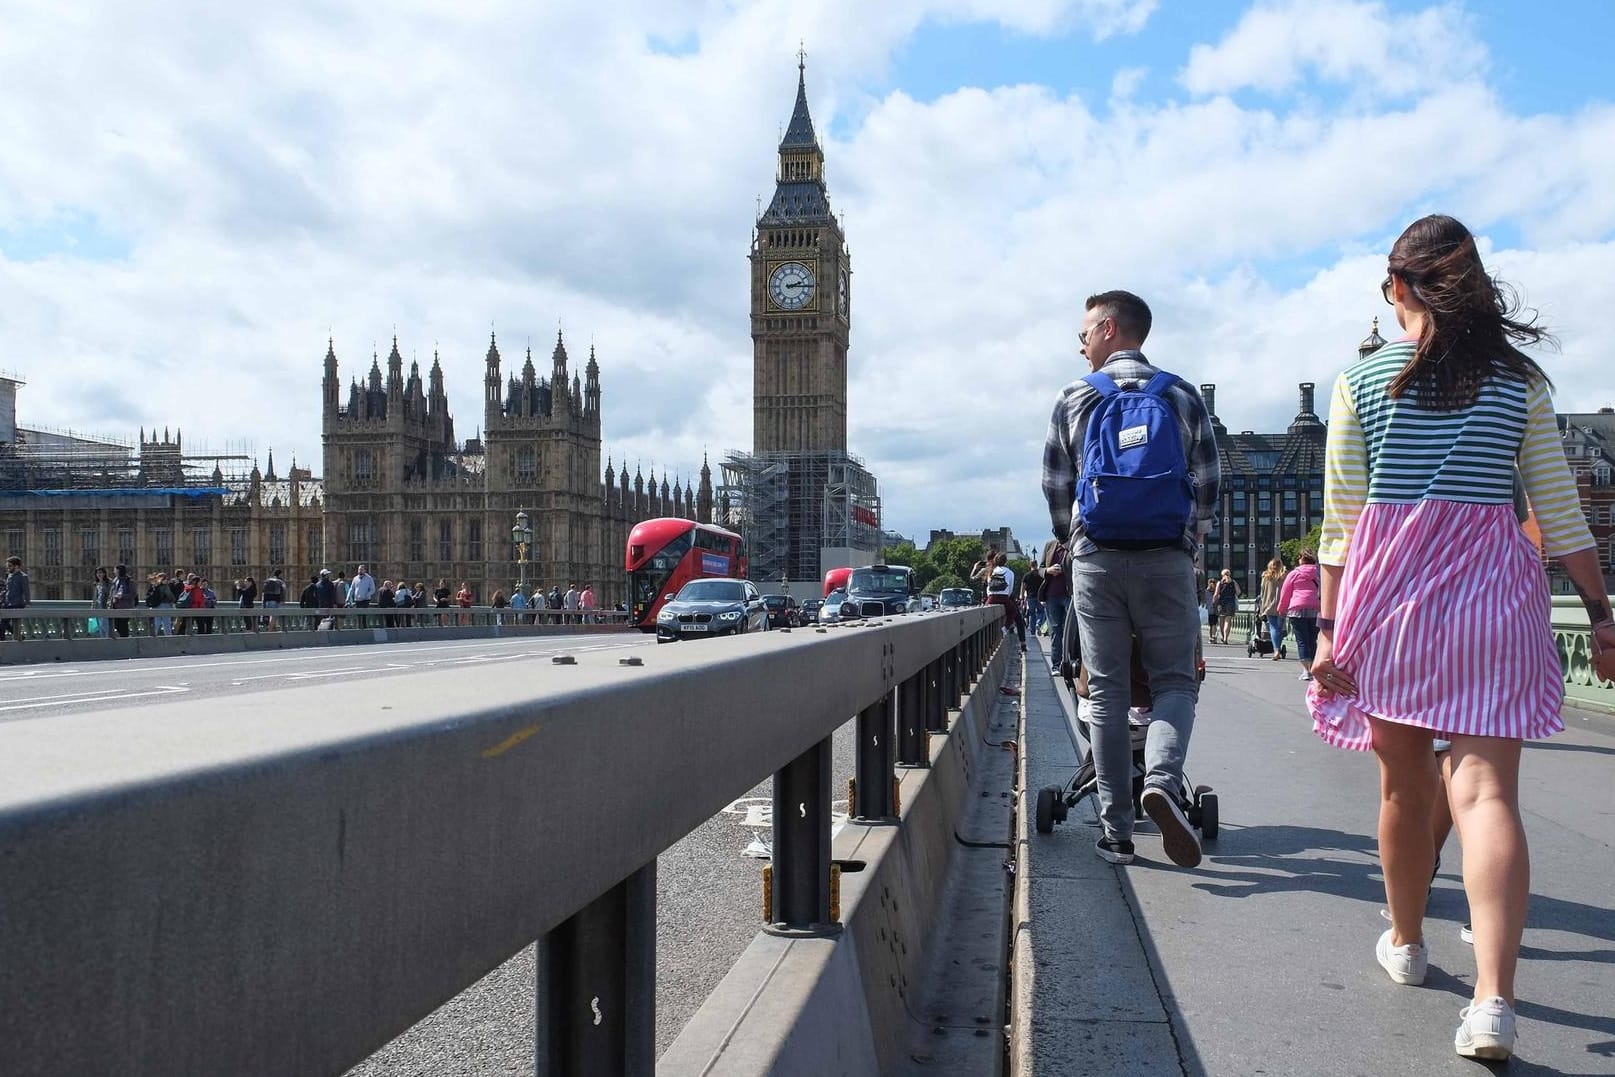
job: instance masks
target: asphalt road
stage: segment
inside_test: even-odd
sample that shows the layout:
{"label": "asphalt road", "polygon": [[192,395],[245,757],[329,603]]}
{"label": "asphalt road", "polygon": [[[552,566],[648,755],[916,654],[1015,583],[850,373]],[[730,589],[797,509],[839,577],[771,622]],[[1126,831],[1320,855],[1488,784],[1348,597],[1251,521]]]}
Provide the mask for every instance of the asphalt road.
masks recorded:
{"label": "asphalt road", "polygon": [[[384,679],[405,671],[495,663],[530,663],[547,673],[552,655],[598,649],[626,649],[654,646],[653,638],[636,633],[387,644],[211,656],[196,656],[0,669],[0,721],[47,721],[62,714],[148,705],[157,697],[225,699],[243,692],[264,692],[323,679]],[[756,838],[767,839],[770,783],[765,782],[662,855],[658,862],[657,1052],[665,1050],[741,953],[761,926],[761,860],[746,853]],[[534,1073],[534,949],[528,947],[351,1071],[361,1077],[452,1077]],[[853,722],[836,733],[832,787],[842,795],[853,768]],[[675,646],[723,646],[723,640]],[[600,811],[611,811],[610,799],[602,796]]]}

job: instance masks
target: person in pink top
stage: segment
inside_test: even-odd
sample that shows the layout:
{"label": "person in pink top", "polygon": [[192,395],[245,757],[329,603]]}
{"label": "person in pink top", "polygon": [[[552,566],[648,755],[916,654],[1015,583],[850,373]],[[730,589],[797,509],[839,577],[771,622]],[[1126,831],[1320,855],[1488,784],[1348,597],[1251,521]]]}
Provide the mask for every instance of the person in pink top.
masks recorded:
{"label": "person in pink top", "polygon": [[1319,573],[1315,552],[1304,548],[1299,555],[1298,565],[1285,576],[1279,597],[1278,612],[1289,619],[1291,629],[1296,638],[1297,652],[1303,668],[1298,679],[1306,682],[1312,679],[1310,668],[1314,658],[1318,632],[1317,619],[1320,606]]}

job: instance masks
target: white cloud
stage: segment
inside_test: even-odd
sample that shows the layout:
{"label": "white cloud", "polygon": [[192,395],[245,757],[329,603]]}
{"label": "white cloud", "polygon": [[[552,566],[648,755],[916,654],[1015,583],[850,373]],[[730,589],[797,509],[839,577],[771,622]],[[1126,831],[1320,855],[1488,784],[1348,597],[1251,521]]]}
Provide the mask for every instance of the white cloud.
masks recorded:
{"label": "white cloud", "polygon": [[1406,14],[1392,14],[1383,3],[1355,0],[1280,0],[1256,4],[1223,40],[1214,45],[1194,45],[1180,80],[1195,94],[1232,93],[1249,88],[1273,94],[1292,88],[1310,73],[1325,83],[1355,83],[1365,92],[1396,96],[1425,92],[1475,76],[1485,68],[1486,50],[1473,34],[1467,14],[1457,4],[1445,4]]}
{"label": "white cloud", "polygon": [[[323,6],[242,17],[208,4],[81,14],[54,4],[11,5],[0,47],[0,234],[76,211],[130,244],[126,261],[0,259],[0,366],[24,372],[23,421],[132,435],[137,425],[183,425],[191,442],[246,439],[319,466],[319,364],[332,331],[346,378],[363,374],[396,327],[406,359],[441,351],[458,432],[467,437],[480,425],[482,360],[491,321],[510,370],[529,339],[544,371],[559,319],[577,366],[594,338],[604,373],[606,448],[617,460],[691,474],[703,451],[749,445],[751,375],[746,257],[756,195],[771,190],[776,138],[791,109],[796,40],[806,38],[811,101],[855,263],[850,445],[882,478],[888,523],[907,531],[1009,522],[1030,538],[1046,528],[1037,490],[1039,448],[1054,390],[1077,374],[1074,334],[1084,296],[1117,285],[1145,294],[1158,313],[1150,352],[1192,380],[1219,384],[1219,410],[1232,429],[1280,429],[1295,411],[1295,382],[1328,383],[1383,308],[1376,290],[1388,244],[1412,217],[1441,208],[1500,238],[1493,268],[1517,279],[1565,344],[1548,362],[1565,408],[1593,408],[1609,400],[1615,337],[1601,322],[1615,278],[1615,108],[1597,103],[1570,115],[1517,116],[1485,83],[1486,58],[1456,6],[1406,15],[1363,4],[1259,6],[1218,44],[1152,65],[1186,64],[1187,101],[1143,101],[1126,69],[1070,97],[1038,86],[959,90],[924,104],[898,90],[875,98],[866,91],[922,22],[992,16],[1017,33],[1136,32],[1153,5],[1044,0],[1001,11],[982,0],[662,5],[624,0],[607,17],[581,4],[440,6]],[[1281,90],[1314,76],[1346,87],[1339,104],[1307,93],[1243,103],[1237,89]],[[1416,97],[1358,93],[1379,76],[1375,47]],[[1427,57],[1399,39],[1439,29],[1445,43]]]}

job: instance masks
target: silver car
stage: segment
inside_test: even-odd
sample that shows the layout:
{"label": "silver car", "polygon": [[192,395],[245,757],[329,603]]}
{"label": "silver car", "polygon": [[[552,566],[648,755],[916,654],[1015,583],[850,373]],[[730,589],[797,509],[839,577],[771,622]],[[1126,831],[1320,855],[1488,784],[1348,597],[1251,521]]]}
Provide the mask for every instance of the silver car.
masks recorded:
{"label": "silver car", "polygon": [[675,596],[671,597],[658,613],[656,631],[657,643],[766,630],[768,614],[763,598],[751,582],[732,578],[705,578],[686,583]]}
{"label": "silver car", "polygon": [[825,599],[818,616],[818,624],[831,624],[839,622],[841,618],[841,609],[846,597],[845,589],[835,589]]}

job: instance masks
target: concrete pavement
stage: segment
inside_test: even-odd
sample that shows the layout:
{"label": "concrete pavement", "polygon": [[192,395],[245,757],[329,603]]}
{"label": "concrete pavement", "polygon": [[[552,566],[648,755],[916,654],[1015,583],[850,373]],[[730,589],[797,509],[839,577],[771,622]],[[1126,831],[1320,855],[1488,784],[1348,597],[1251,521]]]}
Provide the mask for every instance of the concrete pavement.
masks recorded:
{"label": "concrete pavement", "polygon": [[[1383,888],[1376,857],[1377,773],[1372,755],[1330,749],[1311,733],[1295,663],[1245,658],[1243,648],[1212,646],[1188,767],[1191,780],[1212,785],[1219,792],[1222,833],[1193,872],[1172,867],[1147,820],[1136,835],[1138,858],[1130,867],[1112,868],[1092,852],[1098,832],[1090,799],[1049,835],[1036,834],[1030,819],[1038,787],[1064,783],[1076,761],[1069,696],[1028,656],[1023,753],[1026,778],[1016,923],[1012,1073],[1045,1077],[1116,1074],[1426,1074],[1480,1072],[1451,1049],[1459,1010],[1471,997],[1473,953],[1457,936],[1466,915],[1458,841],[1448,841],[1430,904],[1431,973],[1423,987],[1396,987],[1380,970],[1371,951],[1382,929]],[[1532,898],[1518,981],[1520,1032],[1511,1074],[1615,1074],[1615,804],[1615,720],[1567,709],[1565,735],[1526,748],[1521,792],[1532,856]]]}

